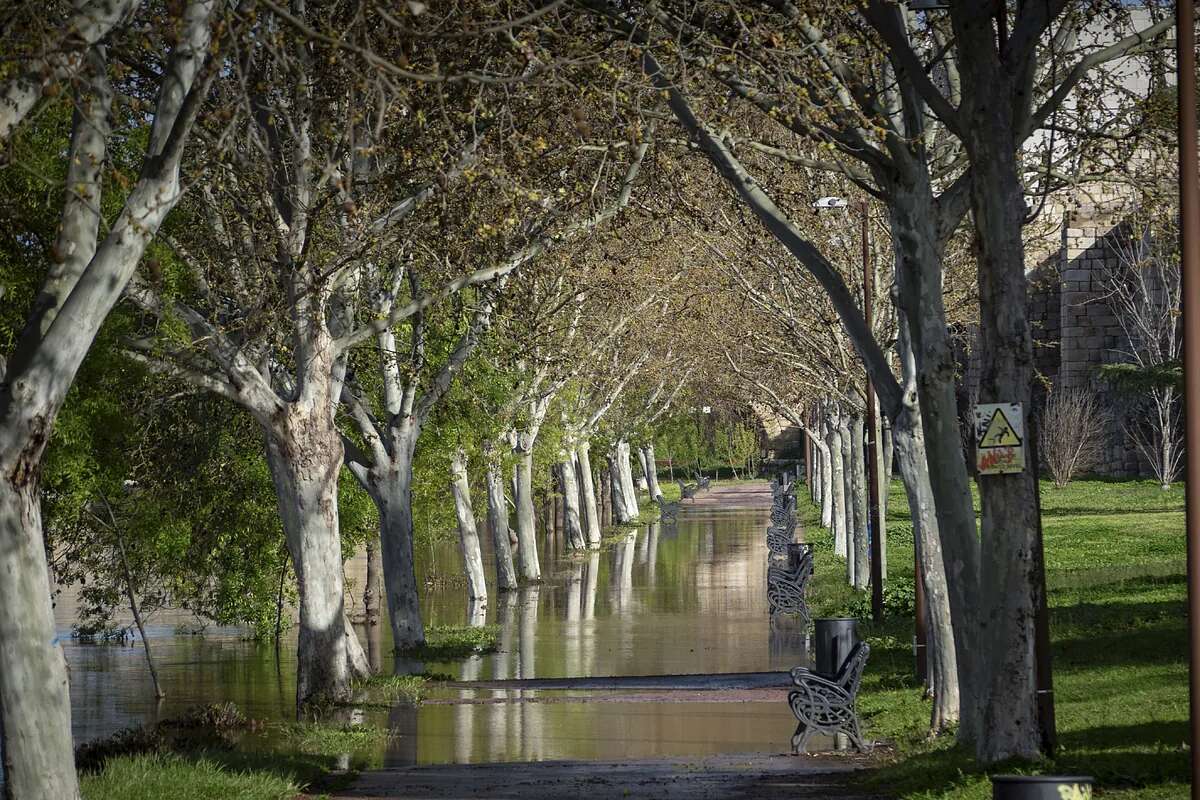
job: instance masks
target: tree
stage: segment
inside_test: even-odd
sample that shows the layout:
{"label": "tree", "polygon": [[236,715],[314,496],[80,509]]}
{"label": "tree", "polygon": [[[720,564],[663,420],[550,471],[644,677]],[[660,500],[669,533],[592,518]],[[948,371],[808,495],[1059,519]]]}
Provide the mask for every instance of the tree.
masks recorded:
{"label": "tree", "polygon": [[[155,18],[136,35],[149,47],[168,53],[149,82],[159,96],[149,107],[149,131],[136,179],[131,181],[121,210],[102,227],[99,210],[104,192],[112,187],[102,176],[113,119],[110,68],[102,46],[86,49],[86,71],[71,92],[78,110],[73,121],[60,230],[40,292],[26,312],[26,325],[12,350],[0,357],[0,568],[11,579],[0,583],[0,721],[6,764],[6,792],[24,798],[77,798],[65,661],[55,639],[39,500],[39,476],[45,449],[70,385],[102,323],[119,298],[145,248],[182,193],[179,163],[215,72],[204,68],[213,49],[212,24],[216,4],[210,0],[193,0],[180,8],[179,18]],[[4,104],[10,131],[37,101]],[[132,128],[144,131],[145,117],[133,116]],[[59,71],[50,68],[50,83]],[[120,5],[97,4],[111,10]]]}

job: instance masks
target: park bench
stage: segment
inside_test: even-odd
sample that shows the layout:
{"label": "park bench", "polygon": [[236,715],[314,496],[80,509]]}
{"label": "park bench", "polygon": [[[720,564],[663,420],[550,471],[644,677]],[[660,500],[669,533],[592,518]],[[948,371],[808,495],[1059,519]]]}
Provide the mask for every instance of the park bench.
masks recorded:
{"label": "park bench", "polygon": [[856,709],[856,698],[870,650],[868,643],[859,642],[852,650],[835,676],[824,675],[801,667],[791,669],[791,676],[796,688],[788,694],[788,702],[799,723],[792,739],[793,753],[806,752],[807,742],[812,735],[820,733],[830,735],[844,734],[859,752],[866,752],[870,749],[863,737]]}
{"label": "park bench", "polygon": [[666,502],[663,496],[659,493],[654,499],[660,510],[660,521],[664,523],[672,523],[676,521],[680,506],[679,502]]}
{"label": "park bench", "polygon": [[806,592],[807,584],[813,573],[813,563],[811,551],[806,551],[796,564],[772,562],[768,565],[767,584],[767,593],[769,612],[773,622],[776,616],[783,614],[800,614],[806,626],[811,619],[806,602]]}
{"label": "park bench", "polygon": [[698,491],[705,491],[709,489],[711,484],[710,478],[698,473],[695,475],[696,479],[696,487]]}
{"label": "park bench", "polygon": [[685,484],[683,480],[678,480],[676,481],[680,488],[681,492],[681,501],[694,498],[698,487],[694,484]]}
{"label": "park bench", "polygon": [[772,525],[778,527],[794,527],[795,523],[795,498],[793,497],[785,501],[777,501],[773,503],[770,517]]}
{"label": "park bench", "polygon": [[766,538],[769,552],[774,555],[786,555],[788,550],[788,545],[794,541],[794,527],[783,525],[779,526],[771,525],[767,529]]}

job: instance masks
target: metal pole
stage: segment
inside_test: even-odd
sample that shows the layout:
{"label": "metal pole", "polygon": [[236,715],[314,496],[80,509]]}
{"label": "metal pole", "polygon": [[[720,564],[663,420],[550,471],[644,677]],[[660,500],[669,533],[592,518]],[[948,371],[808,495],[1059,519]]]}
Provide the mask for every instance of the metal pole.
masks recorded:
{"label": "metal pole", "polygon": [[1184,330],[1185,423],[1186,435],[1186,510],[1190,660],[1189,695],[1192,781],[1191,798],[1200,800],[1200,762],[1195,753],[1200,741],[1200,629],[1200,507],[1200,390],[1196,390],[1200,376],[1200,192],[1197,147],[1194,10],[1192,0],[1176,0],[1179,174],[1182,293],[1181,300]]}
{"label": "metal pole", "polygon": [[[868,371],[865,390],[866,396],[866,421],[869,439],[866,462],[869,497],[870,558],[871,604],[873,620],[878,624],[883,618],[883,602],[882,545],[880,511],[879,460],[879,447],[875,392]],[[862,219],[862,252],[865,320],[869,330],[873,330],[873,303],[874,283],[870,257],[869,228],[869,203],[864,200],[861,205]]]}

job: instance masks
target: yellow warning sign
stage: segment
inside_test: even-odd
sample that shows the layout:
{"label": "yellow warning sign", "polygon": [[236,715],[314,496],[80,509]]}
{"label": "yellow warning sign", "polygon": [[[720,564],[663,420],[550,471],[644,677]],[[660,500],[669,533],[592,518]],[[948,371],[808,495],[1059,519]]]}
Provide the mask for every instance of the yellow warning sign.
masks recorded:
{"label": "yellow warning sign", "polygon": [[1020,404],[1006,403],[978,404],[975,409],[975,425],[976,463],[977,473],[981,475],[1023,472],[1025,468],[1024,431],[1022,410]]}
{"label": "yellow warning sign", "polygon": [[997,407],[991,417],[978,444],[981,447],[993,447],[1020,446],[1022,442],[1021,438],[1017,435],[1011,423],[1005,415],[1002,408]]}

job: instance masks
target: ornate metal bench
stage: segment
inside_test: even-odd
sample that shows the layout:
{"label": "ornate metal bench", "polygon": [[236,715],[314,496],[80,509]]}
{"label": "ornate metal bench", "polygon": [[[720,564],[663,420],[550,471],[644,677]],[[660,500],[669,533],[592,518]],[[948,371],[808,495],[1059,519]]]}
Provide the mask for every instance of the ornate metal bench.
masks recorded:
{"label": "ornate metal bench", "polygon": [[678,480],[676,481],[679,486],[681,491],[681,500],[684,500],[694,498],[698,487],[694,484],[685,484],[683,480]]}
{"label": "ornate metal bench", "polygon": [[794,527],[770,525],[767,529],[766,535],[768,548],[771,554],[776,555],[787,555],[787,546],[794,541]]}
{"label": "ornate metal bench", "polygon": [[654,499],[660,510],[660,520],[665,523],[671,523],[676,521],[680,507],[680,503],[676,502],[667,502],[660,493]]}
{"label": "ornate metal bench", "polygon": [[806,601],[806,589],[807,583],[813,572],[813,564],[811,553],[806,553],[795,566],[781,563],[772,563],[768,565],[767,583],[767,592],[769,611],[773,621],[776,616],[783,614],[797,614],[801,616],[806,626],[811,620]]}
{"label": "ornate metal bench", "polygon": [[698,491],[705,491],[709,489],[711,484],[711,479],[698,473],[695,475],[696,479],[696,487]]}
{"label": "ornate metal bench", "polygon": [[791,669],[791,677],[797,688],[788,694],[788,702],[799,723],[792,739],[793,753],[806,752],[807,742],[812,735],[820,733],[831,735],[844,734],[859,752],[867,752],[871,746],[864,740],[856,710],[856,697],[870,649],[866,642],[860,642],[851,651],[836,676],[827,676],[799,667]]}
{"label": "ornate metal bench", "polygon": [[793,497],[785,501],[773,503],[771,511],[771,525],[779,527],[793,527],[795,523],[795,501]]}

